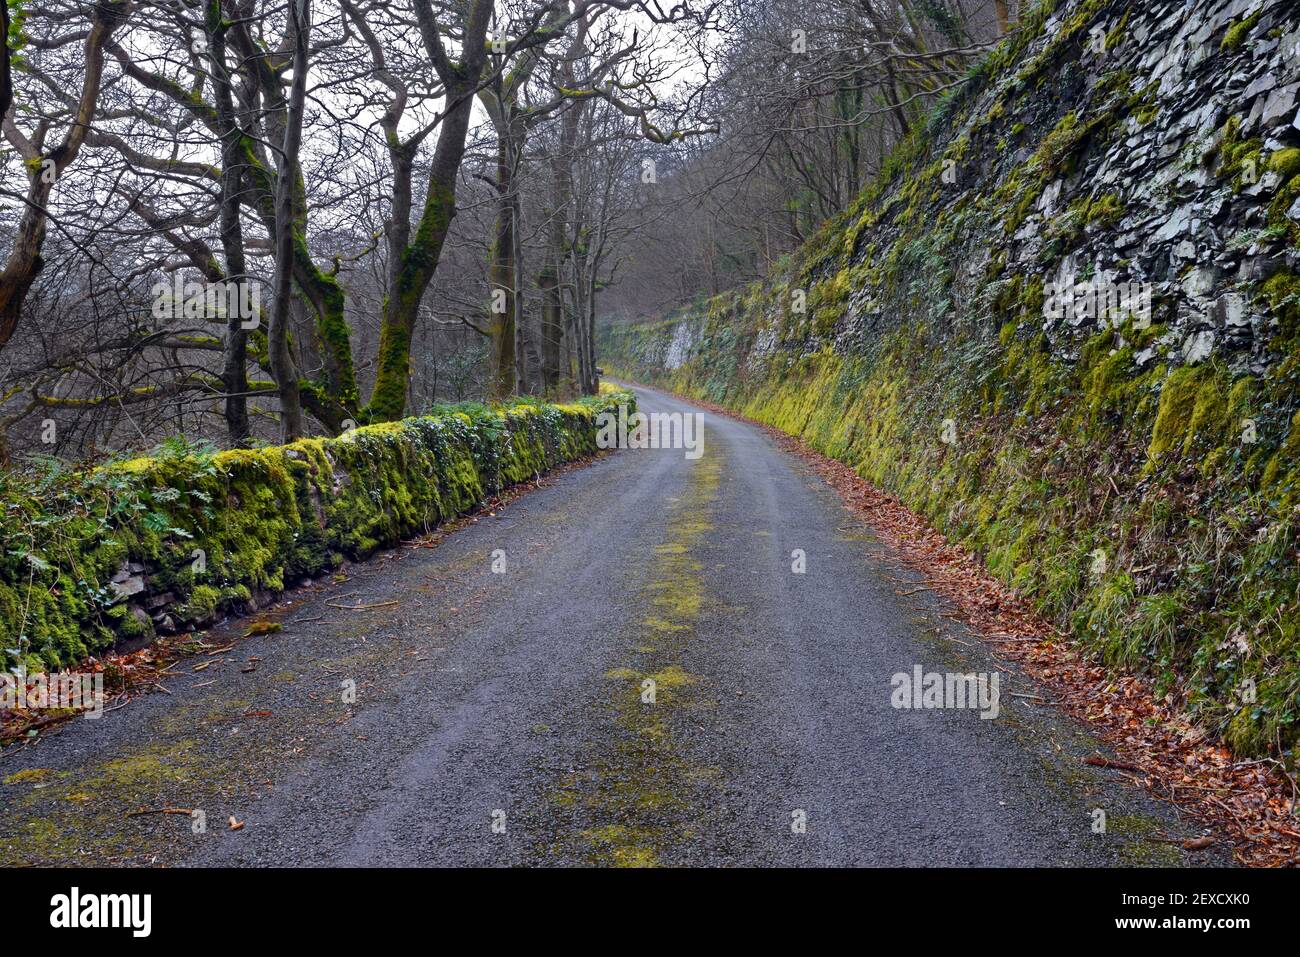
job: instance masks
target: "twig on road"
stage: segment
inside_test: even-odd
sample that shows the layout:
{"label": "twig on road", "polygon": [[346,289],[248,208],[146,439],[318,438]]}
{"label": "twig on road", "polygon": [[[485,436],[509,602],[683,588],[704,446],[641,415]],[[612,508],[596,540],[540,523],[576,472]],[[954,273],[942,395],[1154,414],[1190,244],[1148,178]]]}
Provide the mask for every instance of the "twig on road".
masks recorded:
{"label": "twig on road", "polygon": [[167,808],[144,809],[133,812],[129,812],[124,816],[131,818],[154,814],[182,814],[188,816],[193,815],[193,809],[173,808]]}
{"label": "twig on road", "polygon": [[1092,766],[1111,769],[1123,770],[1141,773],[1142,769],[1133,763],[1118,760],[1110,759],[1100,755],[1090,755],[1083,759],[1084,763]]}

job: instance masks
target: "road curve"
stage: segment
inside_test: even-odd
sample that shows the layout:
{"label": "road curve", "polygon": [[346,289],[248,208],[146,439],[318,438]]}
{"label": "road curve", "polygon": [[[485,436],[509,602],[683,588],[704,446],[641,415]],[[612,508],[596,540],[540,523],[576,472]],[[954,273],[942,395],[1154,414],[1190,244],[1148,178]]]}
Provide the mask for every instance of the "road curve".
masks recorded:
{"label": "road curve", "polygon": [[[335,865],[1120,865],[1222,863],[1158,839],[1193,833],[1167,807],[1080,760],[1099,746],[1087,731],[1031,697],[1035,689],[946,617],[940,599],[897,583],[913,580],[822,481],[752,425],[705,413],[703,455],[691,460],[680,450],[623,450],[569,472],[429,547],[407,547],[347,569],[347,579],[297,591],[281,614],[285,629],[177,665],[164,687],[97,721],[79,721],[0,761],[0,864]],[[923,672],[1000,673],[999,714],[988,720],[971,708],[894,708],[890,676]],[[672,397],[642,389],[643,411],[697,411]],[[246,626],[232,622],[206,638],[215,651]],[[201,815],[150,813],[165,808],[201,811]]]}

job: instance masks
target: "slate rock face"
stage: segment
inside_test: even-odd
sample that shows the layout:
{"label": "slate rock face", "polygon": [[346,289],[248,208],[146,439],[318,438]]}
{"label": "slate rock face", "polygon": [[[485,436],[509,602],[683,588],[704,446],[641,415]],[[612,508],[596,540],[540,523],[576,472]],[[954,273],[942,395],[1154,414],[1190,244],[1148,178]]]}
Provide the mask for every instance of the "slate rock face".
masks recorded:
{"label": "slate rock face", "polygon": [[[1280,357],[1269,350],[1278,328],[1260,287],[1279,272],[1300,273],[1300,131],[1300,4],[1279,0],[1077,0],[1059,3],[1022,49],[995,65],[979,88],[958,90],[955,106],[889,183],[872,185],[823,244],[835,253],[812,265],[799,264],[768,284],[807,294],[807,321],[792,320],[789,303],[772,302],[741,360],[751,375],[829,348],[847,355],[867,350],[890,330],[912,324],[982,326],[993,336],[1009,315],[999,297],[1013,281],[1022,295],[1083,281],[1112,289],[1136,283],[1150,302],[1150,321],[1164,330],[1155,343],[1143,343],[1138,364],[1223,362],[1236,374],[1265,375]],[[1037,321],[1057,359],[1073,361],[1084,341],[1123,319],[1094,310],[1043,316]],[[687,312],[669,337],[644,345],[649,364],[677,370],[716,346],[700,329],[705,316]],[[833,302],[825,291],[839,271],[848,274]],[[947,164],[955,175],[950,183],[936,171]]]}
{"label": "slate rock face", "polygon": [[[1159,352],[1172,365],[1220,356],[1239,370],[1261,374],[1276,357],[1268,355],[1270,325],[1256,288],[1275,273],[1300,266],[1300,253],[1287,226],[1300,218],[1300,196],[1278,211],[1275,201],[1292,184],[1297,168],[1273,169],[1277,156],[1300,146],[1300,13],[1293,3],[1158,1],[1139,4],[1107,4],[1098,20],[1107,32],[1107,48],[1101,57],[1082,49],[1060,53],[1054,69],[1083,76],[1069,96],[1054,99],[1043,111],[1044,77],[1030,75],[1035,85],[1007,108],[1005,81],[985,90],[969,110],[965,124],[931,148],[935,156],[966,136],[972,145],[961,167],[988,166],[978,188],[945,191],[925,214],[929,222],[973,202],[993,211],[992,228],[971,231],[961,238],[972,259],[1002,258],[1020,272],[1060,285],[1076,275],[1142,283],[1153,300],[1154,320],[1170,327]],[[990,196],[1008,188],[1025,164],[1023,153],[973,148],[1012,136],[1034,149],[1069,119],[1091,128],[1073,152],[1056,158],[1061,165],[1008,240],[1000,235]],[[1105,318],[1073,316],[1059,322],[1045,316],[1043,326],[1060,357],[1071,357],[1079,339],[1096,333]],[[1020,61],[1029,63],[1048,54],[1084,3],[1062,4]],[[1118,213],[1107,221],[1091,221],[1061,239],[1063,221],[1104,200]],[[879,243],[904,236],[885,219],[872,239]],[[1001,104],[1006,114],[993,124],[986,119]],[[977,319],[985,305],[976,301],[970,309]]]}

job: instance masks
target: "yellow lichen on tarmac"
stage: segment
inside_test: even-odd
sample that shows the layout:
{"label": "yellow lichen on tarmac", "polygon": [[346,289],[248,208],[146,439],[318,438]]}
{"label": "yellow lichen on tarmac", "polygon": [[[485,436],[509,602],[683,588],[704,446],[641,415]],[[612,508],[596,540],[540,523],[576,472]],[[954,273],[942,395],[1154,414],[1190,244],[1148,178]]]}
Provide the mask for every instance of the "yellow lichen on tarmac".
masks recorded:
{"label": "yellow lichen on tarmac", "polygon": [[[710,601],[697,548],[713,528],[710,516],[726,463],[716,449],[691,467],[684,493],[669,505],[662,541],[652,549],[637,603],[648,611],[629,631],[628,663],[606,672],[613,685],[611,706],[620,741],[594,763],[588,791],[575,799],[593,819],[618,821],[581,830],[578,835],[587,846],[585,856],[593,863],[621,867],[659,866],[665,849],[685,840],[691,823],[687,800],[700,781],[708,779],[707,769],[694,768],[683,757],[673,727],[684,711],[698,706],[690,693],[705,683],[680,665],[681,652],[696,636],[696,624]],[[573,790],[564,790],[563,799],[575,803]]]}

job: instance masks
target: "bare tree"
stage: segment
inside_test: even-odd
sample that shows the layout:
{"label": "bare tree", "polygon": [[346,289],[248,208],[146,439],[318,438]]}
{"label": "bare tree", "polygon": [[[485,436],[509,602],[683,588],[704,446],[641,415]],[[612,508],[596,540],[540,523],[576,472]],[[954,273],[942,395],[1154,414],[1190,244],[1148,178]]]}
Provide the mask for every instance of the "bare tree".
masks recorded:
{"label": "bare tree", "polygon": [[[44,264],[41,254],[46,234],[50,193],[58,179],[75,162],[93,122],[103,80],[105,46],[130,9],[128,0],[97,0],[83,44],[84,58],[80,95],[74,103],[64,105],[56,114],[39,117],[31,133],[20,131],[13,109],[8,46],[8,16],[5,25],[6,38],[4,70],[5,111],[2,118],[5,138],[24,160],[28,180],[24,209],[11,250],[0,273],[0,350],[10,341],[19,322],[25,298]],[[67,129],[57,145],[49,146],[51,130],[63,124]],[[80,34],[73,33],[53,44],[59,46],[75,43]]]}

